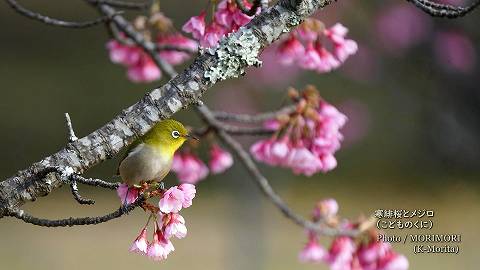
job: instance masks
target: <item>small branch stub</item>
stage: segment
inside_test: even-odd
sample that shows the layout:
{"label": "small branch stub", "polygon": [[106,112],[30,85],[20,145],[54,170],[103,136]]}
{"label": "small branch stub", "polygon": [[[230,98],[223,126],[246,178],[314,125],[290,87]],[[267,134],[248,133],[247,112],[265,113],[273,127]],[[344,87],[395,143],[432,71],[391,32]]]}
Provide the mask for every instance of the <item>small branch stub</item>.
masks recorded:
{"label": "small branch stub", "polygon": [[65,113],[66,127],[67,125],[68,135],[68,142],[71,143],[75,142],[79,138],[75,135],[71,121],[71,119],[68,113]]}

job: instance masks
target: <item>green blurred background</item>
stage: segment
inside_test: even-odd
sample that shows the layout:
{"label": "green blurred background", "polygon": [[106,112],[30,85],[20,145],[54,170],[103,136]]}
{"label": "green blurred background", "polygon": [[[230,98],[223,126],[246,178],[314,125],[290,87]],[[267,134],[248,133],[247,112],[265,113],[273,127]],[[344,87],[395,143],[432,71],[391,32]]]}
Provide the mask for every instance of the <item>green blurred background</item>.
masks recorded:
{"label": "green blurred background", "polygon": [[[339,168],[327,174],[319,174],[309,178],[295,176],[288,171],[261,166],[276,189],[295,210],[307,216],[317,199],[333,197],[339,202],[341,216],[354,218],[362,214],[369,215],[376,209],[434,209],[436,214],[434,221],[434,232],[462,234],[461,254],[414,255],[410,245],[396,245],[395,249],[409,257],[411,269],[477,269],[480,213],[479,171],[480,161],[480,90],[478,86],[479,71],[476,54],[472,55],[475,66],[458,72],[447,67],[437,60],[434,51],[435,32],[448,30],[461,32],[471,40],[475,53],[480,52],[479,11],[459,20],[433,20],[422,14],[418,13],[430,26],[423,39],[401,51],[385,49],[376,33],[378,18],[384,10],[405,3],[399,1],[339,1],[317,15],[329,24],[340,21],[350,29],[350,36],[360,43],[360,51],[339,71],[323,75],[306,72],[288,80],[269,83],[271,74],[251,70],[245,77],[218,84],[206,93],[204,101],[211,107],[239,112],[252,112],[275,109],[280,105],[288,86],[301,88],[308,83],[316,84],[324,98],[344,111],[351,120],[347,125],[345,146],[337,154]],[[176,251],[164,262],[156,263],[126,251],[145,221],[145,215],[140,210],[118,220],[96,226],[53,229],[32,226],[10,218],[0,220],[0,269],[132,269],[189,269],[328,269],[323,265],[304,265],[297,262],[297,254],[306,240],[303,230],[286,219],[263,196],[238,164],[227,172],[200,183],[194,205],[183,213],[189,232],[188,238],[174,241]],[[66,140],[63,113],[70,112],[77,136],[84,136],[107,122],[122,109],[137,101],[146,91],[164,82],[142,85],[129,82],[122,67],[110,63],[105,46],[108,37],[103,26],[81,30],[49,27],[22,17],[1,2],[0,74],[2,98],[0,102],[0,117],[2,157],[0,171],[2,178],[6,178],[35,161],[62,148]],[[57,190],[47,197],[25,205],[24,209],[38,216],[52,218],[101,214],[118,207],[116,194],[81,186],[82,195],[97,200],[96,206],[79,206],[71,197],[67,188]],[[80,1],[31,1],[21,1],[25,6],[53,17],[77,20],[98,16],[94,10]],[[206,3],[199,1],[182,2],[162,0],[162,10],[173,19],[178,29],[191,16],[199,13]],[[89,176],[110,179],[117,160],[105,162],[88,172]],[[200,120],[188,109],[175,116],[187,124],[198,125]],[[175,183],[174,176],[169,175],[169,184]],[[401,236],[407,231],[395,231]]]}

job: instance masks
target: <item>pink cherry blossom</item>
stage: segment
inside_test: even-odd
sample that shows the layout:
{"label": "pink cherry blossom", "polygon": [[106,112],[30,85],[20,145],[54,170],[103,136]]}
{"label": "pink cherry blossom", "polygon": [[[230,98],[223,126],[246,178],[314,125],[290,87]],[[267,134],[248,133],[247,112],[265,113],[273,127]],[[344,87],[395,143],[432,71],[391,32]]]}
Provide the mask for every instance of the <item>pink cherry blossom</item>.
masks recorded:
{"label": "pink cherry blossom", "polygon": [[230,153],[224,150],[219,146],[217,144],[213,144],[210,150],[210,160],[209,164],[210,170],[213,174],[218,174],[223,172],[232,166],[233,162],[233,158]]}
{"label": "pink cherry blossom", "polygon": [[377,270],[407,270],[409,266],[409,263],[406,257],[404,256],[391,251],[382,258],[380,260],[377,267]]}
{"label": "pink cherry blossom", "polygon": [[[168,35],[159,37],[157,41],[159,45],[170,45],[175,46],[182,49],[187,49],[193,52],[197,50],[198,46],[197,42],[191,39],[185,37],[178,33],[176,34]],[[169,64],[176,65],[180,64],[187,60],[191,57],[191,54],[185,52],[173,50],[162,50],[159,54],[162,59],[166,60]]]}
{"label": "pink cherry blossom", "polygon": [[314,43],[308,43],[304,54],[299,60],[299,64],[302,68],[312,70],[318,69],[322,61],[319,53],[315,48],[313,44]]}
{"label": "pink cherry blossom", "polygon": [[359,263],[363,268],[377,270],[377,265],[379,260],[384,257],[391,251],[391,247],[389,243],[375,241],[371,241],[370,243],[362,245],[357,251],[357,257]]}
{"label": "pink cherry blossom", "polygon": [[292,35],[290,38],[288,38],[285,42],[281,43],[278,49],[278,56],[282,64],[289,65],[296,61],[298,59],[305,53],[305,49],[303,45]]}
{"label": "pink cherry blossom", "polygon": [[135,253],[146,254],[147,252],[148,243],[146,238],[147,230],[146,228],[143,228],[139,235],[135,240],[131,247],[130,246],[130,251]]}
{"label": "pink cherry blossom", "polygon": [[339,270],[350,269],[356,249],[356,245],[352,239],[348,237],[342,236],[343,237],[338,237],[334,239],[330,248],[327,260],[331,270]]}
{"label": "pink cherry blossom", "polygon": [[326,199],[319,201],[314,209],[313,216],[315,220],[326,218],[328,218],[336,215],[338,211],[339,207],[337,201],[332,198],[328,198],[330,199]]}
{"label": "pink cherry blossom", "polygon": [[162,75],[160,70],[154,62],[147,55],[143,55],[139,61],[135,64],[129,67],[128,68],[127,75],[130,80],[134,82],[149,82],[160,79]]}
{"label": "pink cherry blossom", "polygon": [[[191,33],[194,38],[197,39],[202,47],[211,47],[216,46],[222,37],[227,34],[238,30],[242,26],[249,22],[253,18],[246,15],[239,9],[234,1],[222,0],[218,4],[213,15],[213,20],[208,24],[205,23],[205,12],[203,12],[197,16],[191,17],[183,27],[184,32]],[[244,1],[246,8],[251,7],[251,3]]]}
{"label": "pink cherry blossom", "polygon": [[181,210],[182,207],[185,200],[184,194],[185,193],[176,186],[169,188],[163,195],[159,202],[159,207],[161,212],[166,213],[175,213]]}
{"label": "pink cherry blossom", "polygon": [[169,239],[170,237],[175,236],[180,239],[185,237],[187,233],[187,229],[185,225],[185,220],[182,216],[177,213],[168,213],[170,214],[165,214],[160,216],[159,221],[162,223],[158,225],[163,228],[165,238]]}
{"label": "pink cherry blossom", "polygon": [[147,256],[152,259],[156,261],[158,261],[166,259],[169,254],[173,251],[174,251],[174,247],[170,240],[166,238],[165,237],[163,233],[160,229],[156,228],[153,237],[153,241],[148,247],[147,252]]}
{"label": "pink cherry blossom", "polygon": [[221,38],[226,34],[226,30],[220,25],[214,22],[208,26],[207,27],[205,31],[205,35],[200,38],[200,45],[203,47],[211,47],[216,46]]}
{"label": "pink cherry blossom", "polygon": [[137,189],[133,187],[129,187],[128,185],[123,183],[122,185],[121,183],[117,189],[117,194],[119,197],[122,203],[125,203],[130,204],[136,201],[137,197],[138,197],[139,193]]}
{"label": "pink cherry blossom", "polygon": [[[331,27],[326,29],[320,21],[313,19],[307,19],[297,30],[293,32],[285,39],[280,44],[277,51],[280,62],[286,65],[298,64],[302,68],[309,70],[314,70],[320,73],[329,72],[337,68],[351,56],[357,52],[358,46],[354,40],[346,39],[346,35],[349,29],[338,23]],[[327,48],[328,47],[333,47],[333,53]],[[324,46],[328,42],[332,46]]]}
{"label": "pink cherry blossom", "polygon": [[321,170],[322,164],[319,158],[314,155],[310,150],[303,146],[298,146],[300,147],[295,147],[290,150],[289,155],[287,159],[286,164],[288,166],[292,169],[295,174],[303,174],[307,176],[310,176],[317,172]]}
{"label": "pink cherry blossom", "polygon": [[128,56],[129,52],[129,48],[128,47],[121,44],[118,41],[114,40],[110,40],[107,44],[107,48],[109,51],[110,60],[114,63],[122,64],[126,64]]}
{"label": "pink cherry blossom", "polygon": [[199,181],[205,178],[208,174],[209,170],[205,163],[192,153],[185,152],[181,153],[176,153],[173,160],[172,169],[177,175],[181,183],[186,183],[195,184]]}
{"label": "pink cherry blossom", "polygon": [[183,31],[187,33],[191,33],[194,38],[198,40],[205,34],[205,27],[206,29],[205,23],[205,19],[206,13],[204,10],[200,15],[191,17],[184,25],[182,28]]}
{"label": "pink cherry blossom", "polygon": [[185,183],[178,186],[178,189],[182,191],[184,195],[184,199],[182,203],[182,207],[185,208],[187,208],[191,206],[192,205],[192,201],[196,194],[196,189],[194,185],[192,184]]}
{"label": "pink cherry blossom", "polygon": [[328,254],[326,250],[319,244],[317,239],[315,235],[311,235],[308,242],[299,254],[299,260],[302,262],[311,262],[316,263],[321,262],[325,259]]}
{"label": "pink cherry blossom", "polygon": [[281,123],[275,120],[271,120],[267,123],[270,129],[283,134],[279,139],[276,134],[270,138],[259,140],[250,147],[250,152],[257,161],[263,162],[272,166],[279,166],[289,168],[296,174],[302,174],[310,176],[318,172],[327,172],[333,169],[337,166],[337,161],[334,154],[340,147],[343,137],[340,130],[346,122],[347,118],[333,106],[320,99],[318,106],[315,111],[315,116],[294,116],[295,124],[287,123]]}
{"label": "pink cherry blossom", "polygon": [[335,55],[338,59],[340,62],[344,62],[349,56],[353,55],[357,52],[358,48],[358,46],[356,42],[350,39],[346,39],[342,43],[338,43],[334,44],[334,51]]}

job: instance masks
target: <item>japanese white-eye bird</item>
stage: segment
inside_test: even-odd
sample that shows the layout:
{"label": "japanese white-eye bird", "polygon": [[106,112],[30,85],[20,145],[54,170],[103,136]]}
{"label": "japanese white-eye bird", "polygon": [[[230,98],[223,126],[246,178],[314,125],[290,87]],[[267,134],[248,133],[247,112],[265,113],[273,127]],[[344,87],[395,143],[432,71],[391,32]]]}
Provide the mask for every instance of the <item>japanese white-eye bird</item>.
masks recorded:
{"label": "japanese white-eye bird", "polygon": [[117,172],[121,177],[124,183],[130,186],[137,185],[142,181],[148,182],[153,181],[161,182],[171,169],[173,157],[175,153],[183,144],[189,138],[196,138],[189,135],[182,123],[171,119],[167,119],[159,122],[152,127],[148,132],[130,145],[123,159],[120,163]]}

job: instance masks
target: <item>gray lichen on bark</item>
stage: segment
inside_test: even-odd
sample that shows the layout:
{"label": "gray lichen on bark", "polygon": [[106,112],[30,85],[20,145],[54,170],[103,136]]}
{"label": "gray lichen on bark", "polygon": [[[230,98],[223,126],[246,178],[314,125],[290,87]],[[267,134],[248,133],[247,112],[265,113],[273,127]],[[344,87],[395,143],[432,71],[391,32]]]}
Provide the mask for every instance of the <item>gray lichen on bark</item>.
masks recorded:
{"label": "gray lichen on bark", "polygon": [[240,28],[238,31],[221,40],[217,48],[214,52],[218,59],[216,65],[211,67],[204,72],[204,77],[208,79],[213,83],[215,83],[220,80],[237,77],[245,73],[245,68],[253,65],[260,66],[261,62],[258,58],[260,52],[261,46],[258,39],[253,32],[253,30],[246,28]]}

